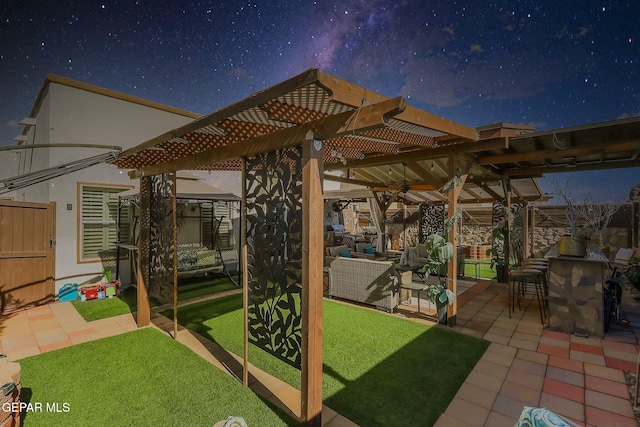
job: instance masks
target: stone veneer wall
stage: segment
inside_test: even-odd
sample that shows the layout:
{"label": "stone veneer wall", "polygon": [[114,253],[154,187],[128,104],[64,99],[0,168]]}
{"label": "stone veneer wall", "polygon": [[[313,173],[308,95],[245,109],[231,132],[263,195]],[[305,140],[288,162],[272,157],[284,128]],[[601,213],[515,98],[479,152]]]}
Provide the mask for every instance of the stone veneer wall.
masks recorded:
{"label": "stone veneer wall", "polygon": [[[468,257],[473,258],[486,258],[485,251],[490,246],[491,226],[480,226],[464,225],[460,234],[460,238],[459,245],[466,246],[477,249],[471,251]],[[531,255],[538,257],[543,256],[548,252],[551,247],[557,243],[560,237],[568,233],[571,229],[563,227],[536,227],[534,233],[535,253]],[[607,230],[605,238],[605,245],[609,247],[611,256],[614,256],[619,248],[628,246],[628,241],[627,230],[623,228],[611,228]],[[403,247],[404,241],[403,224],[388,224],[387,231],[391,236],[391,248],[397,250]],[[417,243],[418,229],[418,224],[407,224],[406,229],[406,246],[413,246]],[[590,244],[596,246],[600,243],[596,240],[591,240]],[[479,255],[474,257],[474,252]]]}

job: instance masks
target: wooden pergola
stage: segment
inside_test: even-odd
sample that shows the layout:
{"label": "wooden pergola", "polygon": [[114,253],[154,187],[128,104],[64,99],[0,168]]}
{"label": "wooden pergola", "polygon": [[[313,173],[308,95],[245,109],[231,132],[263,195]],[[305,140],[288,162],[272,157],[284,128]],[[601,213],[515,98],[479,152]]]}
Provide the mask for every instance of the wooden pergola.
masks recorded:
{"label": "wooden pergola", "polygon": [[[112,162],[121,168],[133,169],[128,175],[140,179],[142,213],[139,255],[141,266],[138,279],[138,326],[150,324],[150,313],[147,292],[152,292],[161,278],[171,281],[169,264],[173,255],[173,275],[176,261],[169,235],[162,238],[165,248],[154,246],[153,206],[158,206],[170,219],[171,199],[175,208],[175,172],[181,170],[239,170],[243,171],[242,256],[245,320],[244,383],[248,382],[248,341],[259,345],[267,342],[252,329],[259,318],[254,307],[262,300],[257,291],[267,286],[280,286],[275,294],[295,293],[299,296],[301,324],[298,338],[281,347],[267,341],[268,350],[292,364],[300,364],[302,379],[302,417],[310,425],[321,425],[322,395],[322,335],[323,179],[364,186],[373,191],[383,211],[397,199],[445,202],[452,217],[460,199],[484,201],[535,200],[542,196],[533,177],[542,175],[534,167],[551,166],[563,152],[552,153],[543,138],[528,140],[527,136],[535,135],[530,128],[506,125],[472,129],[407,105],[403,98],[389,98],[315,69],[311,69],[202,118],[124,151]],[[570,149],[577,162],[599,149],[608,153],[606,144],[597,142],[587,147]],[[637,156],[640,140],[636,134],[634,141],[619,142],[615,156],[619,156],[623,145],[635,147],[635,157],[623,164],[639,166]],[[457,263],[455,259],[449,265],[450,289],[456,291]],[[529,156],[528,174],[517,174],[525,160],[517,156]],[[449,309],[449,319],[454,325],[458,305],[456,301]],[[455,246],[457,230],[454,226],[447,237]],[[548,156],[538,165],[534,156],[540,152]],[[293,296],[283,303],[295,311]],[[153,201],[163,197],[170,201],[164,204]],[[600,157],[605,165],[608,161],[606,153]],[[170,220],[160,227],[169,230]]]}

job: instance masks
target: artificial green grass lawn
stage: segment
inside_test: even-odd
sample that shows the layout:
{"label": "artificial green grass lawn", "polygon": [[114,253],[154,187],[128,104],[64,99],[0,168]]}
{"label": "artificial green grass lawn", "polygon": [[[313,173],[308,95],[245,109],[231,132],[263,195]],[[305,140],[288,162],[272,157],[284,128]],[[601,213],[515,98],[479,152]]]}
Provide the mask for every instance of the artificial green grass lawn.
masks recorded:
{"label": "artificial green grass lawn", "polygon": [[[476,261],[480,263],[480,274],[479,278],[486,279],[496,279],[497,275],[495,270],[491,269],[489,259],[473,259],[470,261]],[[476,270],[475,265],[471,264],[465,264],[465,277],[475,278]]]}
{"label": "artificial green grass lawn", "polygon": [[[181,344],[151,327],[124,334],[82,344],[20,360],[23,386],[21,397],[23,402],[42,403],[43,412],[23,412],[24,427],[61,425],[70,426],[209,426],[231,415],[243,417],[250,426],[268,426],[295,425],[294,420],[282,420],[268,405],[230,376],[216,368]],[[46,403],[57,403],[62,411],[64,402],[68,404],[68,412],[45,412]]]}
{"label": "artificial green grass lawn", "polygon": [[[324,313],[323,334],[323,402],[361,426],[415,425],[429,426],[434,424],[439,416],[443,412],[488,346],[488,342],[438,327],[432,327],[382,313],[325,300],[323,306]],[[179,323],[210,338],[235,354],[242,354],[242,299],[238,294],[179,308],[178,315]],[[298,370],[250,345],[249,362],[300,389],[300,374]]]}
{"label": "artificial green grass lawn", "polygon": [[[133,312],[137,310],[137,291],[133,286],[121,291],[119,296],[114,298],[99,300],[91,300],[83,303],[78,299],[72,303],[76,309],[86,321],[92,321]],[[178,290],[178,300],[180,301],[215,293],[216,293],[238,288],[226,277],[224,278],[213,278],[181,281]],[[151,299],[151,306],[161,305],[158,301]]]}

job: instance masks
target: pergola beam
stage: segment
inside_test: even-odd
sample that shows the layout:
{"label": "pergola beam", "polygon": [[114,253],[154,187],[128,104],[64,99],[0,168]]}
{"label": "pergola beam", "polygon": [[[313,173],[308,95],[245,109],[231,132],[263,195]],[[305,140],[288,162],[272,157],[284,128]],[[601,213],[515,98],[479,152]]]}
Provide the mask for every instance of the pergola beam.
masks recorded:
{"label": "pergola beam", "polygon": [[[478,140],[478,134],[476,130],[434,115],[410,106],[394,118],[418,126],[426,127],[447,134],[444,136],[434,138],[437,140],[446,140],[459,138],[474,141]],[[331,98],[335,101],[354,106],[360,106],[365,101],[376,103],[382,102],[388,99],[388,98],[375,92],[368,91],[364,88],[325,73],[318,70],[318,80],[321,85],[331,92]]]}
{"label": "pergola beam", "polygon": [[367,159],[347,161],[347,165],[339,164],[330,164],[326,165],[325,170],[338,170],[348,168],[359,168],[375,166],[382,166],[390,164],[422,160],[434,159],[448,156],[451,154],[470,153],[502,149],[508,148],[508,142],[507,138],[497,138],[495,139],[455,144],[432,148],[410,151],[398,154],[378,156]]}
{"label": "pergola beam", "polygon": [[640,149],[640,140],[636,139],[623,141],[613,144],[571,148],[551,150],[538,150],[520,153],[512,153],[496,155],[479,156],[478,163],[481,165],[491,165],[532,161],[538,161],[546,159],[553,159],[594,155],[611,154],[615,153],[632,151]]}
{"label": "pergola beam", "polygon": [[591,163],[582,163],[567,165],[559,165],[547,167],[542,166],[538,167],[521,168],[513,169],[508,169],[504,171],[504,175],[513,179],[516,178],[522,178],[539,177],[546,173],[569,172],[600,170],[626,168],[640,167],[640,161],[636,160],[626,160],[624,161],[612,161],[603,163],[599,162]]}
{"label": "pergola beam", "polygon": [[[268,152],[293,146],[306,139],[307,132],[311,131],[321,139],[329,139],[343,135],[366,131],[384,126],[385,117],[395,116],[406,108],[406,103],[403,98],[399,97],[364,107],[359,112],[349,111],[298,125],[290,128],[286,128],[264,135],[226,146],[214,148],[167,162],[141,168],[128,173],[132,178],[149,175],[154,175],[177,170],[185,170],[196,169],[201,166],[218,163],[223,161],[257,155]],[[352,123],[351,119],[357,115],[357,123]]]}

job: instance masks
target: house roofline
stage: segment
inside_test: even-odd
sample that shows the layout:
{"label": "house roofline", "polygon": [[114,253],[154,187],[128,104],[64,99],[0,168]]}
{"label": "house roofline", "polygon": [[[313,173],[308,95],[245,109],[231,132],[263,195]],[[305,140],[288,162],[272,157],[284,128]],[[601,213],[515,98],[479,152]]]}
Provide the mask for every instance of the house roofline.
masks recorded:
{"label": "house roofline", "polygon": [[195,119],[202,117],[202,114],[196,113],[156,102],[120,92],[72,79],[54,74],[47,74],[32,106],[29,116],[34,117],[40,107],[41,103],[48,91],[49,84],[54,83],[78,89],[121,100],[156,109],[183,116]]}

